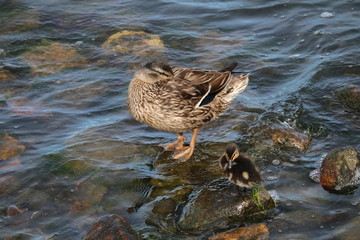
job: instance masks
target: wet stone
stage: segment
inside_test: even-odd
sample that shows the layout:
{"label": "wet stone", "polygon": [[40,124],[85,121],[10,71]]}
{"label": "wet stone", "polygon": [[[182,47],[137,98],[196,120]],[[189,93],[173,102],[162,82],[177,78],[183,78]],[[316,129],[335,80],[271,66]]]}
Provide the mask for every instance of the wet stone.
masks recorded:
{"label": "wet stone", "polygon": [[207,230],[213,230],[217,228],[223,228],[240,221],[243,222],[249,221],[253,222],[264,219],[269,210],[275,208],[275,203],[268,192],[262,187],[257,188],[258,192],[249,190],[239,193],[236,185],[230,183],[224,178],[214,180],[214,181],[191,194],[187,203],[182,210],[181,216],[178,222],[178,227],[184,230],[198,230],[202,231]]}
{"label": "wet stone", "polygon": [[21,215],[21,214],[23,211],[21,209],[14,205],[12,205],[8,207],[6,211],[8,213],[6,214],[8,217],[12,217]]}
{"label": "wet stone", "polygon": [[19,141],[12,137],[7,134],[1,137],[0,138],[0,160],[6,160],[14,156],[19,154],[25,150],[25,146],[19,142]]}
{"label": "wet stone", "polygon": [[261,225],[257,225],[246,227],[241,227],[222,233],[216,235],[209,238],[209,240],[255,240],[253,239],[260,240],[265,240],[269,239],[269,230],[265,224],[259,224]]}
{"label": "wet stone", "polygon": [[66,68],[75,67],[81,66],[87,63],[87,60],[72,47],[66,44],[55,42],[47,42],[45,41],[43,45],[35,47],[22,55],[22,59],[30,65],[33,74],[46,75],[57,73]]}
{"label": "wet stone", "polygon": [[76,202],[83,202],[85,206],[90,206],[100,202],[107,191],[107,187],[90,182],[86,182],[78,185],[75,191],[75,194],[78,201]]}
{"label": "wet stone", "polygon": [[125,239],[132,240],[136,240],[141,239],[139,235],[135,232],[127,221],[122,217],[118,215],[108,215],[101,218],[90,226],[88,232],[83,236],[82,240],[96,240],[100,239],[113,240],[121,240]]}
{"label": "wet stone", "polygon": [[341,102],[348,108],[358,113],[360,113],[360,88],[358,87],[350,87],[343,89],[338,93],[338,97]]}
{"label": "wet stone", "polygon": [[110,36],[102,45],[103,48],[109,51],[116,52],[130,53],[137,54],[145,54],[151,52],[165,50],[164,44],[160,38],[160,37],[154,34],[150,34],[143,31],[138,31],[124,30]]}
{"label": "wet stone", "polygon": [[296,131],[293,129],[289,127],[282,125],[276,125],[271,128],[268,131],[272,140],[275,145],[280,145],[289,148],[293,148],[297,149],[301,151],[306,151],[309,145],[311,140],[309,136],[303,133]]}
{"label": "wet stone", "polygon": [[357,174],[360,166],[360,162],[359,155],[356,149],[352,147],[348,147],[344,148],[338,148],[331,151],[324,159],[321,165],[320,170],[320,183],[323,188],[331,192],[336,192],[340,193],[343,191],[347,192],[348,188],[354,187],[359,181]]}
{"label": "wet stone", "polygon": [[356,217],[347,223],[336,228],[332,231],[329,234],[329,239],[333,238],[333,239],[352,240],[356,240],[359,238],[360,232],[360,227],[359,229],[360,223],[360,217]]}
{"label": "wet stone", "polygon": [[29,30],[35,28],[39,26],[40,18],[40,16],[38,12],[34,9],[13,9],[9,11],[2,11],[2,16],[1,17],[2,19],[6,19],[6,21],[2,21],[2,32],[5,33],[14,33]]}
{"label": "wet stone", "polygon": [[15,77],[10,71],[6,70],[0,69],[0,83],[3,82],[7,81],[11,79],[15,78]]}

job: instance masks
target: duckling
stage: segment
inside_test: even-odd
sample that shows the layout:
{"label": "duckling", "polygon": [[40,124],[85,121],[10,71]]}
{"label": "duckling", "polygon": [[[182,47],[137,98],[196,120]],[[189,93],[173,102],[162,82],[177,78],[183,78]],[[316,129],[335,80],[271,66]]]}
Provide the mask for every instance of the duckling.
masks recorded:
{"label": "duckling", "polygon": [[226,150],[222,157],[220,159],[220,165],[229,181],[237,185],[240,193],[241,189],[243,191],[256,185],[259,185],[262,181],[258,168],[255,165],[252,160],[241,154],[237,145],[232,143],[227,145]]}
{"label": "duckling", "polygon": [[[237,63],[232,64],[219,71],[176,67],[171,67],[167,64],[160,62],[149,62],[136,71],[129,85],[127,100],[127,104],[130,112],[137,121],[144,123],[158,130],[177,133],[177,140],[163,147],[165,151],[173,151],[172,157],[182,162],[187,161],[192,155],[194,151],[199,127],[219,117],[240,92],[244,91],[248,84],[248,74],[232,75],[232,70],[236,67]],[[184,145],[186,139],[182,133],[192,131],[192,136],[189,147]]]}

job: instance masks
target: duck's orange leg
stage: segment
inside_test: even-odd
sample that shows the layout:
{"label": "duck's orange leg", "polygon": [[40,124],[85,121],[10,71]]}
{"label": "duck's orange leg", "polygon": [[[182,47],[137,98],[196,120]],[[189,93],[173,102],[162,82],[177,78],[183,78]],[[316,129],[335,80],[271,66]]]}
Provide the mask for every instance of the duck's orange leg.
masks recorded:
{"label": "duck's orange leg", "polygon": [[178,148],[182,148],[186,139],[183,135],[183,133],[178,133],[177,140],[174,142],[167,145],[161,145],[164,149],[166,151],[174,151]]}
{"label": "duck's orange leg", "polygon": [[179,160],[180,162],[184,162],[188,160],[192,155],[194,151],[196,143],[196,139],[198,132],[198,128],[194,128],[192,132],[192,136],[190,144],[190,146],[186,146],[176,147],[176,148],[172,157]]}

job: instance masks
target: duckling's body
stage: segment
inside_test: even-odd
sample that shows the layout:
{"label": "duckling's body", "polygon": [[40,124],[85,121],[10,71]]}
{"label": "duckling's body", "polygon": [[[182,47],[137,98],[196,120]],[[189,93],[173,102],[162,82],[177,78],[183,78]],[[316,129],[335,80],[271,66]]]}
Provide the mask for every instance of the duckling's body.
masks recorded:
{"label": "duckling's body", "polygon": [[258,169],[253,162],[253,161],[248,158],[240,153],[238,148],[236,144],[229,144],[226,149],[226,151],[220,159],[220,167],[223,169],[224,173],[229,180],[231,182],[237,185],[241,188],[244,189],[252,187],[258,185],[262,182],[262,179]]}
{"label": "duckling's body", "polygon": [[[166,146],[164,150],[175,151],[173,157],[182,161],[188,160],[191,156],[194,150],[198,128],[203,125],[215,119],[223,112],[224,112],[234,98],[245,89],[248,83],[248,74],[244,74],[237,76],[233,76],[231,72],[236,65],[236,63],[220,71],[202,70],[176,67],[172,69],[169,65],[159,62],[152,62],[147,64],[135,73],[129,87],[127,102],[130,112],[134,117],[137,120],[159,130],[178,133],[178,140]],[[192,130],[193,134],[190,146],[184,146],[185,138],[182,133]]]}

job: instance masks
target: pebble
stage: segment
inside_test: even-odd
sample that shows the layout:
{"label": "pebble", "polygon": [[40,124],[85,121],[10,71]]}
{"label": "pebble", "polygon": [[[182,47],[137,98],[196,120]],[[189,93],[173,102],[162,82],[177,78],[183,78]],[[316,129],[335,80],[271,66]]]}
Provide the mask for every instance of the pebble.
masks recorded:
{"label": "pebble", "polygon": [[277,159],[273,159],[275,160],[272,160],[272,164],[275,166],[277,166],[281,164],[281,161]]}
{"label": "pebble", "polygon": [[276,176],[268,176],[266,179],[269,181],[273,181],[278,179],[280,177]]}
{"label": "pebble", "polygon": [[333,13],[328,12],[325,12],[321,13],[320,17],[325,18],[331,18],[335,16]]}
{"label": "pebble", "polygon": [[313,32],[313,34],[318,35],[324,35],[325,33],[325,31],[321,29],[322,30],[317,30]]}

